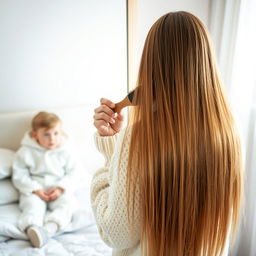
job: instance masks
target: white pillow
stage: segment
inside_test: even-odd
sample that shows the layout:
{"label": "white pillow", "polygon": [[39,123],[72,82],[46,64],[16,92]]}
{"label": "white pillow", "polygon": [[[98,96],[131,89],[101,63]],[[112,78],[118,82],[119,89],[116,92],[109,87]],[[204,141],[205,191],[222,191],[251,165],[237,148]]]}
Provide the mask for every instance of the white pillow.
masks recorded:
{"label": "white pillow", "polygon": [[2,205],[17,202],[19,198],[19,193],[13,185],[10,179],[3,179],[5,180],[0,180],[0,205]]}
{"label": "white pillow", "polygon": [[0,242],[4,242],[10,239],[9,237],[0,235]]}
{"label": "white pillow", "polygon": [[3,179],[11,176],[11,170],[14,157],[15,153],[15,152],[11,150],[5,149],[0,148],[0,179]]}

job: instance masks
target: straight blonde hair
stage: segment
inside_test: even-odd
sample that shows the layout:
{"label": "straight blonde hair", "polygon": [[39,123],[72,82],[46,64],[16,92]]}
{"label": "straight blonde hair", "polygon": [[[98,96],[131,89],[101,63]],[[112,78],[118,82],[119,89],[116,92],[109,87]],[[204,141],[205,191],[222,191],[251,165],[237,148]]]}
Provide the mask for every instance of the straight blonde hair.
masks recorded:
{"label": "straight blonde hair", "polygon": [[187,12],[176,12],[166,14],[157,20],[149,31],[143,50],[138,77],[138,88],[135,92],[134,100],[137,105],[130,113],[130,124],[132,129],[127,178],[127,194],[129,219],[132,219],[133,213],[130,206],[134,203],[133,193],[137,184],[139,188],[141,204],[140,212],[142,221],[141,232],[141,242],[143,255],[152,256],[167,256],[171,255],[180,256],[212,256],[219,255],[223,252],[230,229],[234,233],[238,222],[242,193],[242,168],[239,138],[229,106],[224,94],[208,34],[206,29],[198,18]]}

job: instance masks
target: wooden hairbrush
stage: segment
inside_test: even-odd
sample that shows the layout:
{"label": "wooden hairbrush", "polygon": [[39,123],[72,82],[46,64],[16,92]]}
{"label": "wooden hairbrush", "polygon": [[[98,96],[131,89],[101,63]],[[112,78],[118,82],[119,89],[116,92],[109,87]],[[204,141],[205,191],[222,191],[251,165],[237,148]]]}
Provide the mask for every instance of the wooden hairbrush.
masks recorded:
{"label": "wooden hairbrush", "polygon": [[122,101],[121,101],[115,104],[114,112],[115,110],[115,112],[119,112],[122,108],[129,106],[133,106],[136,104],[133,104],[134,92],[136,90],[131,91]]}

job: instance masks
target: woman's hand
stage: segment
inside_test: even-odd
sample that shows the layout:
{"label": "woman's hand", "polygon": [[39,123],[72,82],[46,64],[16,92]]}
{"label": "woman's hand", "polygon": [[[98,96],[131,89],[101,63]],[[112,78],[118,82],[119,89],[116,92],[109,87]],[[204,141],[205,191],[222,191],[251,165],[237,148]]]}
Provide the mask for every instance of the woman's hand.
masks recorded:
{"label": "woman's hand", "polygon": [[101,101],[100,99],[101,105],[93,111],[95,112],[94,119],[94,125],[97,129],[100,135],[103,136],[112,136],[119,132],[121,129],[122,124],[124,119],[123,114],[122,116],[121,111],[116,113],[113,110],[115,106],[115,104],[109,100],[107,99],[102,98]]}

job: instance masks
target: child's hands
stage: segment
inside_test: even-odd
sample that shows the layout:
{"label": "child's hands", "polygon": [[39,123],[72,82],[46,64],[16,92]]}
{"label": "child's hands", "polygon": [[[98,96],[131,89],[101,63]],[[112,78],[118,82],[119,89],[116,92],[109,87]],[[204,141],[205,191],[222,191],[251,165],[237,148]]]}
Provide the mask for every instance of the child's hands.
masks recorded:
{"label": "child's hands", "polygon": [[47,193],[47,191],[43,190],[37,190],[32,192],[34,193],[32,194],[36,194],[39,198],[40,196],[40,200],[41,198],[42,200],[47,202],[48,200],[49,202],[49,197]]}
{"label": "child's hands", "polygon": [[55,187],[51,189],[46,192],[48,196],[50,202],[51,201],[56,200],[56,199],[60,197],[60,196],[64,191],[65,190],[59,187]]}
{"label": "child's hands", "polygon": [[94,125],[97,129],[100,135],[103,136],[110,136],[114,135],[120,131],[123,122],[124,116],[119,112],[115,114],[113,110],[115,106],[115,104],[109,100],[103,98],[99,101],[101,102],[101,106],[100,106],[93,111],[95,112],[94,119]]}
{"label": "child's hands", "polygon": [[37,195],[39,197],[44,201],[46,201],[46,202],[55,200],[60,197],[60,196],[64,191],[65,190],[59,187],[55,187],[47,191],[43,190],[37,190],[32,192]]}

